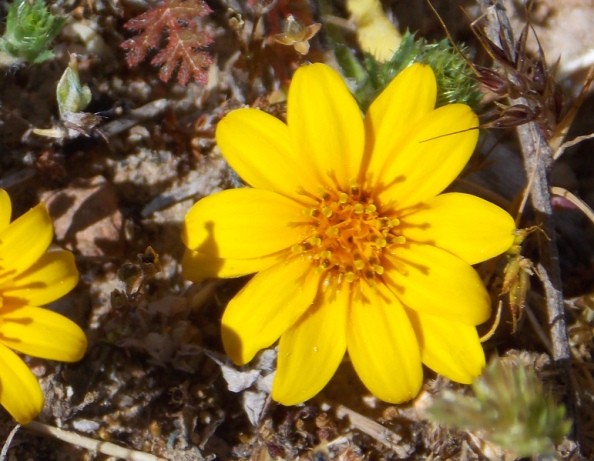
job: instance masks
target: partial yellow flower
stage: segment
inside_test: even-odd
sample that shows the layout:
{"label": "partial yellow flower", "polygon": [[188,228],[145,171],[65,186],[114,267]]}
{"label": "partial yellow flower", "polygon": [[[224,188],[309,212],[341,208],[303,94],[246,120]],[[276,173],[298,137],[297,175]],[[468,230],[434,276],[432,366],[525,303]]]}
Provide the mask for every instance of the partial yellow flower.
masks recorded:
{"label": "partial yellow flower", "polygon": [[72,253],[65,251],[47,251],[53,237],[53,225],[44,204],[40,204],[10,223],[12,210],[10,198],[6,192],[0,189],[0,403],[19,423],[25,424],[38,415],[43,406],[43,394],[35,376],[14,351],[41,358],[71,362],[81,359],[87,347],[87,340],[83,331],[74,323],[63,316],[39,306],[52,302],[68,293],[78,283],[78,274]]}
{"label": "partial yellow flower", "polygon": [[297,404],[314,396],[328,383],[347,351],[353,365],[366,387],[379,398],[395,404],[415,397],[422,383],[422,363],[457,382],[469,383],[480,374],[486,362],[475,326],[490,318],[490,298],[473,265],[506,251],[513,242],[515,225],[509,213],[477,197],[459,193],[440,194],[461,172],[474,150],[478,135],[478,118],[467,105],[455,104],[435,109],[436,83],[432,69],[416,63],[400,73],[373,103],[364,118],[340,75],[324,64],[315,64],[298,68],[289,91],[287,124],[259,110],[242,109],[229,113],[217,126],[216,138],[226,160],[252,188],[229,190],[201,199],[186,215],[183,239],[188,249],[183,262],[185,276],[195,281],[210,277],[234,277],[258,272],[226,308],[221,324],[225,350],[236,364],[247,364],[259,350],[270,346],[280,337],[277,371],[271,397],[286,405]]}
{"label": "partial yellow flower", "polygon": [[347,0],[346,5],[347,9],[351,15],[350,18],[355,25],[357,38],[361,47],[364,52],[372,54],[375,59],[381,63],[390,60],[398,49],[402,41],[402,37],[394,25],[386,16],[379,0]]}

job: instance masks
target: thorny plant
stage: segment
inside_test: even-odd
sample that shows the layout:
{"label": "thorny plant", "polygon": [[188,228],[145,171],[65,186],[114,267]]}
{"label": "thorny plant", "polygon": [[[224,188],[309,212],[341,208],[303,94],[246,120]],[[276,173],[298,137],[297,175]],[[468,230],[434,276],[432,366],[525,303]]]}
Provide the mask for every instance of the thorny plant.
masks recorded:
{"label": "thorny plant", "polygon": [[[485,125],[490,128],[505,128],[517,126],[531,121],[535,121],[544,134],[547,140],[553,137],[563,114],[563,106],[564,98],[560,85],[554,80],[554,75],[549,69],[542,49],[535,34],[538,45],[538,52],[536,57],[530,57],[526,50],[526,43],[532,26],[528,15],[528,19],[522,30],[513,51],[506,46],[509,42],[501,39],[501,47],[489,39],[484,30],[477,26],[477,22],[481,21],[482,17],[472,23],[472,28],[484,48],[497,64],[501,66],[503,71],[476,65],[474,66],[479,82],[497,97],[496,101],[498,117]],[[530,104],[521,104],[517,103],[509,105],[500,102],[501,99],[516,99],[520,97],[525,98]],[[529,3],[526,8],[531,8]],[[499,33],[504,33],[502,28]]]}
{"label": "thorny plant", "polygon": [[[548,141],[554,136],[563,116],[564,108],[564,96],[560,85],[555,81],[554,73],[550,70],[535,32],[533,30],[538,46],[537,55],[533,57],[527,52],[526,45],[532,27],[529,12],[532,6],[532,0],[526,4],[526,22],[517,41],[507,35],[503,28],[499,29],[501,47],[491,40],[480,25],[484,18],[484,14],[471,23],[472,30],[488,55],[492,58],[495,65],[490,67],[475,64],[460,51],[460,55],[464,57],[478,82],[490,93],[496,108],[483,116],[481,128],[492,129],[502,129],[515,127],[535,121]],[[528,104],[518,103],[507,103],[503,101],[521,98],[527,99]],[[444,23],[438,16],[440,21],[452,43],[456,46]],[[428,2],[431,8],[438,15],[432,3]]]}

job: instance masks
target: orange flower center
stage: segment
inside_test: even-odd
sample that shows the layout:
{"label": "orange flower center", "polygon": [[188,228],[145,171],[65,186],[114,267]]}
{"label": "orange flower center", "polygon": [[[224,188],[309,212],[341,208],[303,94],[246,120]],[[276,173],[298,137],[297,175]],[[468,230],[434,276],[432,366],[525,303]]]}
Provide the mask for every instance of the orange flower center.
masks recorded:
{"label": "orange flower center", "polygon": [[305,209],[305,213],[311,218],[310,228],[305,239],[299,244],[292,246],[292,252],[309,258],[319,272],[327,272],[338,285],[344,281],[352,283],[363,279],[371,283],[384,273],[383,255],[392,245],[405,243],[406,239],[399,232],[400,221],[396,218],[384,215],[370,196],[364,193],[355,181],[351,181],[347,191],[321,187],[317,196],[310,196],[316,200],[316,205]]}

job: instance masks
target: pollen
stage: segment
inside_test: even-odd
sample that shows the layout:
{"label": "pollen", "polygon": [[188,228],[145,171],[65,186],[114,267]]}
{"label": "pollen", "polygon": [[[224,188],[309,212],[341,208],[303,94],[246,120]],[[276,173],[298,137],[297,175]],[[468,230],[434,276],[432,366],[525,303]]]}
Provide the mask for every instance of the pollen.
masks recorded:
{"label": "pollen", "polygon": [[403,245],[406,241],[399,230],[400,220],[392,215],[383,214],[380,204],[375,202],[371,196],[366,194],[355,181],[350,181],[346,190],[319,187],[315,196],[309,195],[316,203],[304,210],[304,215],[310,218],[304,240],[292,247],[292,252],[307,258],[315,265],[318,273],[324,273],[328,283],[339,285],[344,282],[350,284],[365,280],[372,285],[379,280],[384,272],[384,255],[392,252],[395,245]]}

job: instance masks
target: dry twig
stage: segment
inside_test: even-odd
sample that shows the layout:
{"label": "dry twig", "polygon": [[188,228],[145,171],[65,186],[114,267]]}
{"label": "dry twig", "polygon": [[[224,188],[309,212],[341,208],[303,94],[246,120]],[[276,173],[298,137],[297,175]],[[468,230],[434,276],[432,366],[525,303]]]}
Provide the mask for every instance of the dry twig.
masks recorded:
{"label": "dry twig", "polygon": [[41,435],[48,435],[55,438],[91,451],[123,459],[129,461],[169,461],[148,453],[133,450],[122,447],[109,442],[88,438],[75,433],[34,421],[33,421],[22,427],[22,428]]}
{"label": "dry twig", "polygon": [[[534,121],[517,127],[525,168],[528,174],[533,174],[534,178],[530,187],[530,196],[533,209],[537,220],[541,222],[544,231],[550,238],[541,248],[540,260],[537,266],[538,271],[541,275],[546,297],[546,304],[552,341],[553,359],[557,365],[568,369],[571,355],[568,340],[564,310],[559,261],[548,181],[548,174],[553,162],[553,152],[546,139],[544,134]],[[516,52],[516,46],[513,36],[513,32],[501,1],[479,0],[480,4],[485,12],[486,25],[486,33],[494,43],[499,43],[503,49],[507,49]],[[529,105],[530,101],[520,97],[512,101],[513,104],[520,104]]]}

